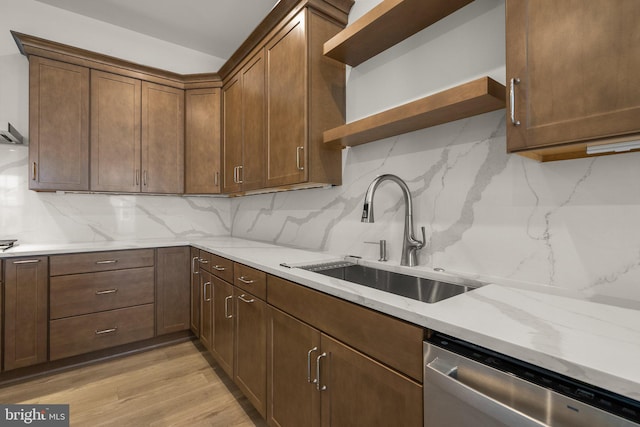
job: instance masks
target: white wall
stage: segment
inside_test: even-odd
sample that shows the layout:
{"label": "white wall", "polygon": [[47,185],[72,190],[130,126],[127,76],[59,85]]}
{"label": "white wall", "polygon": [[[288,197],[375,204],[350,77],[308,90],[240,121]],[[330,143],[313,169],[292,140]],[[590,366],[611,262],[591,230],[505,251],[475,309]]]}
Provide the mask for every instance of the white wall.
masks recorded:
{"label": "white wall", "polygon": [[[326,190],[314,190],[232,199],[232,235],[344,254],[356,254],[375,261],[378,247],[363,242],[387,239],[391,263],[399,263],[404,215],[399,189],[392,183],[382,185],[376,195],[376,224],[360,224],[363,196],[371,180],[381,173],[393,173],[406,180],[413,194],[415,227],[426,226],[428,246],[420,252],[420,263],[427,267],[437,267],[499,283],[550,286],[559,291],[640,307],[640,182],[639,153],[541,164],[520,156],[506,154],[505,114],[502,110],[344,150],[344,185]],[[351,121],[484,75],[505,83],[504,0],[478,0],[348,72],[347,87],[347,118]],[[357,0],[350,16],[352,22],[380,1]]]}
{"label": "white wall", "polygon": [[[28,148],[0,145],[0,238],[17,238],[23,243],[76,242],[143,239],[170,237],[196,238],[230,234],[229,202],[225,199],[213,198],[188,198],[161,196],[122,196],[39,193],[29,191],[27,179]],[[10,32],[12,30],[133,61],[139,63],[181,73],[216,72],[225,61],[220,59],[31,0],[0,0],[0,127],[5,129],[9,121],[23,136],[28,137],[28,59],[20,54]]]}

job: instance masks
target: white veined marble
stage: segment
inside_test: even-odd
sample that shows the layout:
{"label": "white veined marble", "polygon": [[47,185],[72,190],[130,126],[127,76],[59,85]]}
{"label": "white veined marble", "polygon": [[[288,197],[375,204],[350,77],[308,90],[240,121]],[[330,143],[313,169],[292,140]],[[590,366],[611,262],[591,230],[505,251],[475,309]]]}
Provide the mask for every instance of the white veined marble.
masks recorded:
{"label": "white veined marble", "polygon": [[36,192],[28,190],[28,147],[17,147],[1,144],[0,149],[0,239],[15,238],[22,244],[32,244],[119,241],[170,238],[194,239],[230,235],[229,203],[226,199],[203,197],[85,194]]}
{"label": "white veined marble", "polygon": [[506,154],[505,117],[504,112],[495,112],[345,150],[343,186],[331,188],[245,197],[231,200],[232,235],[284,245],[378,259],[378,245],[364,243],[386,239],[391,264],[400,260],[404,215],[401,193],[394,183],[382,183],[375,197],[376,222],[368,225],[360,222],[364,192],[374,177],[384,173],[394,173],[406,181],[413,194],[416,235],[420,226],[426,226],[428,245],[419,254],[420,264],[474,276],[486,281],[521,285],[532,284],[554,287],[615,304],[640,308],[640,153],[546,163],[541,163],[516,155]]}

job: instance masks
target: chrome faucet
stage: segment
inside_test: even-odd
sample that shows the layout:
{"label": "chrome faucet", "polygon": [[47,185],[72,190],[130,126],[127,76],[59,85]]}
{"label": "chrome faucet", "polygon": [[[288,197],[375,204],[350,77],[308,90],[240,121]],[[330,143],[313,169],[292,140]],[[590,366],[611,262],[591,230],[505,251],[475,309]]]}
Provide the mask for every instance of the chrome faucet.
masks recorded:
{"label": "chrome faucet", "polygon": [[408,186],[402,179],[395,175],[391,174],[384,174],[375,178],[368,187],[365,197],[361,222],[374,223],[373,199],[375,192],[378,186],[384,181],[390,180],[398,184],[402,191],[405,204],[405,213],[404,236],[401,263],[402,266],[414,266],[418,265],[416,253],[419,249],[423,248],[426,242],[425,227],[421,227],[423,240],[420,241],[415,238],[413,230],[412,205],[412,198]]}

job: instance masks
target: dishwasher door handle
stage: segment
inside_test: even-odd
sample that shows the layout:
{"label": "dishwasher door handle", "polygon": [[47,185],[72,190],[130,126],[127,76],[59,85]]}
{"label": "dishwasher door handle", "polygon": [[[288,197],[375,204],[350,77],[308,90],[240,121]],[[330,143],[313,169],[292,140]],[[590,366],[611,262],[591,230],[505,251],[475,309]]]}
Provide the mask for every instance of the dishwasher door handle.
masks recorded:
{"label": "dishwasher door handle", "polygon": [[503,425],[523,427],[549,427],[548,425],[479,391],[457,380],[455,377],[458,367],[440,358],[436,358],[425,366],[424,380],[435,387],[482,412]]}

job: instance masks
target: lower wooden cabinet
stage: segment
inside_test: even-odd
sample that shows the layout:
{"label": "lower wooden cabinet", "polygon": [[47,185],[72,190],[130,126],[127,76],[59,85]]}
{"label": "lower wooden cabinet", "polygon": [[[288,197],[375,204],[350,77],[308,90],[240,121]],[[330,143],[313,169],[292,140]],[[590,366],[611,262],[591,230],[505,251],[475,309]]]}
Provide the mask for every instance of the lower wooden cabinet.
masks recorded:
{"label": "lower wooden cabinet", "polygon": [[192,332],[196,337],[200,338],[200,313],[201,297],[200,287],[199,256],[200,250],[192,247],[190,250],[191,264],[190,263],[191,271],[191,290],[190,323],[190,328]]}
{"label": "lower wooden cabinet", "polygon": [[190,251],[188,246],[178,247],[157,248],[156,253],[156,335],[161,335],[190,329],[191,320],[190,315],[190,295],[189,262]]}
{"label": "lower wooden cabinet", "polygon": [[274,308],[269,306],[268,377],[269,391],[267,416],[269,424],[279,426],[369,426],[376,425],[421,426],[423,422],[422,403],[422,385],[385,366],[341,342],[326,335],[314,328]]}
{"label": "lower wooden cabinet", "polygon": [[236,288],[234,292],[235,296],[235,318],[234,381],[262,416],[266,418],[266,384],[267,380],[266,369],[267,337],[267,306],[265,302],[253,295]]}
{"label": "lower wooden cabinet", "polygon": [[48,309],[48,257],[34,257],[32,258],[18,258],[7,260],[5,264],[5,288],[4,301],[5,305],[4,342],[4,371],[37,364],[47,360],[47,331]]}
{"label": "lower wooden cabinet", "polygon": [[268,330],[267,361],[268,391],[267,418],[269,425],[278,426],[303,426],[316,427],[320,425],[320,394],[317,390],[314,382],[315,374],[312,370],[312,358],[319,356],[320,342],[320,332],[310,326],[269,305],[268,312]]}
{"label": "lower wooden cabinet", "polygon": [[205,347],[211,352],[213,348],[213,300],[212,275],[208,272],[200,268],[199,276],[200,282],[199,290],[200,292],[200,340]]}
{"label": "lower wooden cabinet", "polygon": [[229,376],[233,379],[234,357],[234,310],[233,297],[234,287],[230,284],[219,278],[214,276],[212,280],[214,308],[213,311],[213,344],[211,351],[215,359]]}
{"label": "lower wooden cabinet", "polygon": [[50,321],[50,360],[56,360],[101,349],[151,338],[154,336],[154,304],[137,306],[54,320]]}

